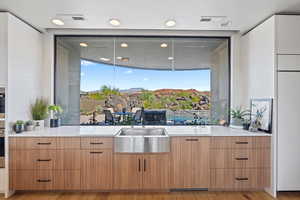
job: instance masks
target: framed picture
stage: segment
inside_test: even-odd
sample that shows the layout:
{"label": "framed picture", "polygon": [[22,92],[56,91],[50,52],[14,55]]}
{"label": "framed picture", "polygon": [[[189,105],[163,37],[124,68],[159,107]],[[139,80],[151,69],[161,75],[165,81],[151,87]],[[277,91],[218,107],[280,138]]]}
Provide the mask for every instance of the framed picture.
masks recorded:
{"label": "framed picture", "polygon": [[257,113],[261,113],[262,115],[260,122],[261,120],[261,125],[259,129],[261,131],[268,132],[266,133],[271,133],[272,131],[272,119],[273,99],[251,99],[250,106],[251,113],[250,114],[250,119],[252,123],[254,120],[255,122]]}

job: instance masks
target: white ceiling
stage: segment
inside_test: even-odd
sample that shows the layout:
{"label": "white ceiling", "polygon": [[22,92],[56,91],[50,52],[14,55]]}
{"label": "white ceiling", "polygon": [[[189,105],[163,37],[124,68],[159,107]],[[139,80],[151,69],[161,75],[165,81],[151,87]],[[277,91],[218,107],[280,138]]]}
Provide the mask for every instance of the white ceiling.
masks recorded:
{"label": "white ceiling", "polygon": [[[123,0],[0,0],[0,10],[9,11],[20,17],[34,26],[40,29],[51,28],[58,28],[49,21],[58,14],[83,14],[87,21],[82,22],[65,21],[65,28],[102,29],[112,28],[108,22],[109,18],[116,18],[120,19],[122,24],[117,28],[132,29],[165,29],[164,22],[169,18],[177,20],[177,26],[172,29],[201,30],[238,30],[245,31],[272,14],[280,12],[300,12],[300,0],[205,0],[177,0],[179,1],[169,0],[152,1],[146,0],[131,0],[127,1]],[[227,16],[232,22],[231,27],[221,27],[214,25],[201,25],[200,20],[200,16]]]}
{"label": "white ceiling", "polygon": [[[152,69],[169,70],[173,69],[178,70],[205,69],[212,68],[211,57],[215,49],[224,44],[228,40],[219,38],[140,38],[116,37],[114,43],[114,38],[110,37],[63,37],[58,39],[59,44],[71,50],[74,50],[80,52],[80,58],[97,62],[101,62],[113,65],[124,66],[135,68]],[[80,47],[79,43],[83,42],[87,43],[89,47]],[[117,59],[118,56],[130,59],[127,61],[122,61]],[[167,48],[160,48],[162,43],[168,44]],[[127,48],[122,48],[121,43],[129,44]],[[101,61],[101,58],[111,59],[105,62]],[[173,57],[173,61],[168,59],[168,57]]]}

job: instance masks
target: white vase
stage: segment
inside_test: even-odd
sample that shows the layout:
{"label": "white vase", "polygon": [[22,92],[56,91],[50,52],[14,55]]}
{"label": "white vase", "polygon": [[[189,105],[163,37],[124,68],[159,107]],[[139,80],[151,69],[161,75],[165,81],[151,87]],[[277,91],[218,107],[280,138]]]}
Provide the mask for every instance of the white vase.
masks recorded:
{"label": "white vase", "polygon": [[35,130],[39,130],[44,129],[45,125],[45,121],[43,120],[34,120],[35,128]]}

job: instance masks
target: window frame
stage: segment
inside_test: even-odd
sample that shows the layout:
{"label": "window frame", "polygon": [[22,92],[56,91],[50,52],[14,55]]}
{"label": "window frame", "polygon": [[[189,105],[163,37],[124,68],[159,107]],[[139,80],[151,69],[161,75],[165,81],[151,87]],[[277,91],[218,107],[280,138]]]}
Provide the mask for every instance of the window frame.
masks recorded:
{"label": "window frame", "polygon": [[[189,36],[177,35],[167,35],[169,36],[163,35],[85,35],[55,34],[54,37],[54,54],[53,58],[54,64],[53,77],[53,101],[55,105],[56,103],[56,83],[57,79],[56,75],[57,69],[57,38],[70,37],[79,37],[77,38],[86,37],[117,37],[121,37],[142,38],[202,38],[200,39],[206,38],[221,39],[225,39],[227,40],[228,48],[228,66],[229,64],[228,73],[228,104],[228,124],[230,124],[231,117],[230,113],[231,105],[231,73],[232,69],[231,56],[231,45],[232,41],[230,36],[199,36],[193,35]],[[68,125],[63,124],[62,126],[82,126],[79,124],[66,124]],[[123,126],[121,125],[113,125],[116,126]],[[181,126],[179,125],[171,125],[174,126]],[[90,125],[93,126],[98,126],[96,125]],[[171,126],[169,125],[164,125],[167,126]],[[182,125],[185,126],[187,125]],[[188,125],[191,126],[193,125]]]}

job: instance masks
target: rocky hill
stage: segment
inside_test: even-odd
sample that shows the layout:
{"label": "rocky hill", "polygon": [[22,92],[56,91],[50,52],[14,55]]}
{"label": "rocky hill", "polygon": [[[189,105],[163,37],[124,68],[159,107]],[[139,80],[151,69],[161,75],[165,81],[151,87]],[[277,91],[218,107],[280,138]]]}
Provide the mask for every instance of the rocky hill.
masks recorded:
{"label": "rocky hill", "polygon": [[80,100],[81,112],[83,114],[89,114],[95,111],[100,112],[105,108],[112,108],[116,111],[121,111],[124,107],[128,112],[134,107],[145,107],[145,109],[166,109],[175,111],[180,110],[210,110],[210,92],[206,91],[200,91],[193,89],[184,90],[182,89],[161,89],[152,91],[146,90],[139,88],[135,88],[124,90],[112,89],[108,87],[103,87],[105,88],[99,91],[89,92],[82,92]]}

